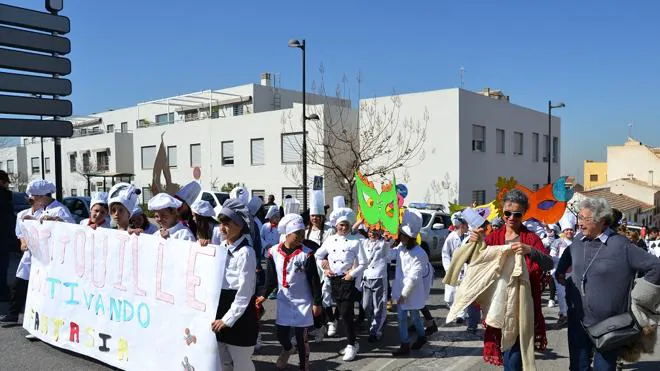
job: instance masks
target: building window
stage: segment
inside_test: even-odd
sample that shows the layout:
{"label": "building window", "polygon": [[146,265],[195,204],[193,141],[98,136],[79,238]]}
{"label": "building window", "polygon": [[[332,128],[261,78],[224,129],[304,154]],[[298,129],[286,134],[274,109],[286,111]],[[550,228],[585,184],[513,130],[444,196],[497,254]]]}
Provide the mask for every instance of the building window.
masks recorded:
{"label": "building window", "polygon": [[73,197],[77,197],[78,196],[77,191],[77,189],[71,189],[70,195]]}
{"label": "building window", "polygon": [[86,197],[90,197],[90,190],[88,189],[84,189],[84,196]]}
{"label": "building window", "polygon": [[177,147],[175,146],[168,146],[167,149],[168,166],[171,168],[176,168],[177,166]]}
{"label": "building window", "polygon": [[558,163],[559,159],[559,138],[557,137],[553,137],[552,148],[553,151],[552,156],[552,162],[554,163]]}
{"label": "building window", "polygon": [[87,173],[88,171],[89,173],[91,165],[90,162],[90,156],[89,152],[85,152],[87,153],[83,153],[82,160],[83,158],[83,172]]}
{"label": "building window", "polygon": [[96,159],[97,171],[109,171],[109,156],[107,151],[96,152]]}
{"label": "building window", "polygon": [[75,154],[70,154],[69,156],[70,172],[76,172],[76,154],[74,153]]}
{"label": "building window", "polygon": [[123,133],[127,133],[128,131],[128,124],[127,122],[123,122],[120,124],[121,132]]}
{"label": "building window", "polygon": [[472,148],[473,152],[485,152],[485,127],[478,125],[473,125],[473,129]]}
{"label": "building window", "polygon": [[266,195],[265,190],[252,190],[251,195],[251,197],[261,197],[265,204],[265,197]]}
{"label": "building window", "polygon": [[155,120],[156,124],[166,124],[173,123],[174,121],[174,113],[168,113],[170,114],[164,113],[166,114],[160,114],[155,116]]}
{"label": "building window", "polygon": [[549,137],[548,135],[544,135],[544,142],[543,155],[543,162],[548,162],[550,153],[549,154],[550,146],[549,148],[550,142]]}
{"label": "building window", "polygon": [[81,130],[80,128],[80,135],[82,136],[86,136],[87,134],[87,130],[86,128],[82,128]]}
{"label": "building window", "polygon": [[243,104],[239,104],[241,103],[233,105],[233,116],[236,116],[243,115]]}
{"label": "building window", "polygon": [[538,162],[539,160],[539,134],[537,133],[532,133],[533,149],[533,162]]}
{"label": "building window", "polygon": [[145,204],[152,198],[152,193],[150,188],[148,187],[142,187],[141,195],[142,197],[142,203]]}
{"label": "building window", "polygon": [[3,167],[4,163],[5,162],[0,161],[0,170],[4,170],[4,165]]}
{"label": "building window", "polygon": [[31,160],[31,173],[33,174],[40,173],[40,161],[39,157],[32,157]]}
{"label": "building window", "polygon": [[49,174],[51,172],[50,159],[51,158],[46,157],[44,160],[44,169],[46,174]]}
{"label": "building window", "polygon": [[281,135],[281,160],[283,164],[292,163],[300,163],[302,158],[302,143],[303,133],[287,133]]}
{"label": "building window", "polygon": [[100,133],[100,128],[97,126],[96,126],[92,128],[92,133],[96,134]]}
{"label": "building window", "polygon": [[23,145],[26,146],[29,144],[29,140],[28,138],[24,138],[23,141]]}
{"label": "building window", "polygon": [[221,157],[222,155],[221,164],[224,166],[233,166],[234,164],[234,148],[233,141],[225,141],[221,142]]}
{"label": "building window", "polygon": [[153,169],[153,167],[155,162],[156,152],[156,146],[143,146],[145,147],[141,147],[141,157],[142,169]]}
{"label": "building window", "polygon": [[201,144],[191,144],[190,147],[190,166],[192,167],[196,167],[201,166]]}
{"label": "building window", "polygon": [[504,154],[505,152],[505,131],[500,129],[496,129],[496,153],[500,154]]}
{"label": "building window", "polygon": [[519,132],[514,132],[514,155],[523,155],[523,133]]}
{"label": "building window", "polygon": [[114,126],[113,124],[109,124],[108,126],[107,124],[106,131],[108,133],[113,133],[115,129],[114,130]]}
{"label": "building window", "polygon": [[7,169],[7,173],[10,174],[14,174],[14,160],[8,160],[6,161]]}
{"label": "building window", "polygon": [[290,196],[296,199],[301,200],[303,199],[303,190],[302,188],[292,187],[283,187],[282,190],[282,200],[283,200],[287,197],[285,196]]}
{"label": "building window", "polygon": [[474,190],[476,191],[472,191],[472,203],[477,205],[481,205],[485,204],[485,190]]}
{"label": "building window", "polygon": [[258,139],[251,139],[251,165],[264,165],[264,138]]}
{"label": "building window", "polygon": [[599,176],[598,178],[598,174],[590,174],[590,182],[598,182]]}

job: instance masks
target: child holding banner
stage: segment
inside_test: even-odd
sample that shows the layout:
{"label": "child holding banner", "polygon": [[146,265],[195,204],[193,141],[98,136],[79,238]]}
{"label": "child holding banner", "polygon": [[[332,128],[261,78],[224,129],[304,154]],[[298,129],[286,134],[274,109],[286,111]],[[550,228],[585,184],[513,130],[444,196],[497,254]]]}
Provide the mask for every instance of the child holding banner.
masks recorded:
{"label": "child holding banner", "polygon": [[97,192],[92,196],[90,203],[90,217],[81,221],[80,225],[92,227],[90,228],[95,229],[99,227],[104,228],[110,228],[110,223],[108,217],[109,213],[108,202],[108,194],[104,192]]}
{"label": "child holding banner", "polygon": [[190,207],[193,214],[193,218],[197,227],[197,237],[201,246],[205,246],[210,243],[214,244],[218,244],[221,242],[220,235],[220,228],[215,220],[215,212],[209,201],[199,200],[193,203]]}
{"label": "child holding banner", "polygon": [[159,235],[164,239],[170,238],[192,241],[196,241],[196,239],[192,232],[178,219],[177,209],[182,206],[182,202],[166,193],[160,193],[149,200],[148,205],[149,210],[155,212],[155,219],[161,229],[153,235]]}
{"label": "child holding banner", "polygon": [[141,233],[149,234],[150,235],[155,233],[159,230],[154,224],[150,223],[149,219],[144,215],[144,211],[140,205],[137,205],[133,210],[132,214],[130,218],[130,223],[131,231],[137,235]]}
{"label": "child holding banner", "polygon": [[261,304],[274,289],[278,287],[277,298],[277,310],[276,327],[277,337],[283,349],[276,363],[277,369],[283,369],[287,367],[289,357],[296,351],[291,341],[291,333],[294,333],[298,346],[299,364],[301,370],[310,370],[309,355],[308,330],[314,323],[314,317],[321,316],[322,306],[320,282],[315,258],[312,249],[302,244],[304,236],[304,225],[303,218],[297,214],[288,214],[280,222],[278,226],[280,233],[286,236],[284,242],[269,248],[267,255],[267,269],[266,284],[257,300],[257,304]]}
{"label": "child holding banner", "polygon": [[251,219],[247,207],[237,200],[228,198],[223,205],[218,217],[222,233],[225,238],[220,247],[228,250],[221,292],[215,320],[212,324],[212,330],[216,333],[223,371],[251,371],[255,369],[251,359],[257,339],[258,325],[255,297],[256,271],[255,251],[250,244],[250,233]]}
{"label": "child holding banner", "polygon": [[116,183],[110,190],[108,198],[108,202],[112,219],[116,226],[117,230],[128,231],[130,227],[130,221],[131,213],[135,208],[137,204],[137,197],[141,192],[132,185],[127,183]]}

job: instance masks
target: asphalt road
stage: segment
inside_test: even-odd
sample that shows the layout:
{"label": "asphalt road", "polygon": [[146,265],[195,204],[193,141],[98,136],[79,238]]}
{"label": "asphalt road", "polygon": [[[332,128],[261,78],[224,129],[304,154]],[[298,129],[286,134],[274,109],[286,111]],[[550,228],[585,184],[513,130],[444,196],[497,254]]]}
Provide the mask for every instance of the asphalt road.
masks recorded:
{"label": "asphalt road", "polygon": [[[411,358],[395,359],[391,357],[391,353],[398,345],[398,336],[395,313],[389,313],[387,326],[381,343],[372,345],[366,342],[367,335],[360,335],[360,351],[356,360],[349,363],[343,362],[338,352],[346,343],[340,338],[328,338],[321,344],[311,344],[311,360],[313,369],[317,371],[328,370],[358,370],[363,371],[388,370],[498,370],[498,368],[485,365],[481,359],[483,329],[475,335],[466,334],[465,327],[442,327],[439,332],[430,337],[430,343],[423,349],[414,353]],[[24,338],[25,332],[20,325],[0,329],[0,370],[69,370],[92,371],[113,369],[92,359],[84,358],[37,341],[32,343]],[[548,331],[548,350],[542,354],[537,353],[537,370],[568,370],[568,355],[566,329]],[[263,329],[265,345],[260,352],[253,357],[257,370],[275,370],[275,361],[281,349],[274,335],[274,326],[275,302],[269,299],[265,304],[266,311]],[[432,313],[439,324],[444,322],[447,311],[443,301],[443,291],[440,280],[436,280],[430,303]],[[625,370],[660,370],[660,346],[657,351],[653,357],[647,355],[635,365],[626,365]],[[544,308],[547,324],[555,323],[558,312],[557,308]],[[297,370],[297,356],[292,356],[289,370]],[[7,303],[0,303],[0,309],[4,312]]]}

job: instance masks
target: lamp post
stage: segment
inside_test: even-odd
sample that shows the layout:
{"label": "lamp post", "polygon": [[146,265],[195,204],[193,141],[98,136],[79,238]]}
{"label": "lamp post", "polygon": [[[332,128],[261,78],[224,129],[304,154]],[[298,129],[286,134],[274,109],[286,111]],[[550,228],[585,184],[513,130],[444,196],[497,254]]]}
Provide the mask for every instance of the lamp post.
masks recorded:
{"label": "lamp post", "polygon": [[551,150],[552,142],[551,132],[552,114],[552,109],[558,108],[562,108],[566,106],[565,103],[561,102],[554,105],[550,99],[548,102],[548,139],[547,143],[548,149],[547,153],[548,159],[547,180],[547,184],[552,184],[551,173],[551,166],[552,160],[551,161],[552,148]]}
{"label": "lamp post", "polygon": [[[45,178],[45,167],[44,146],[44,138],[40,136],[41,148],[41,172],[42,180],[46,179]],[[39,94],[32,94],[33,97],[41,99],[43,95]],[[43,116],[40,116],[40,120],[43,120]]]}
{"label": "lamp post", "polygon": [[307,169],[307,139],[306,120],[318,120],[320,119],[318,115],[314,114],[307,116],[306,111],[306,42],[304,39],[301,41],[294,39],[288,41],[288,46],[292,48],[299,48],[302,52],[302,129],[303,133],[302,146],[302,168],[303,200],[303,212],[307,211],[308,203]]}

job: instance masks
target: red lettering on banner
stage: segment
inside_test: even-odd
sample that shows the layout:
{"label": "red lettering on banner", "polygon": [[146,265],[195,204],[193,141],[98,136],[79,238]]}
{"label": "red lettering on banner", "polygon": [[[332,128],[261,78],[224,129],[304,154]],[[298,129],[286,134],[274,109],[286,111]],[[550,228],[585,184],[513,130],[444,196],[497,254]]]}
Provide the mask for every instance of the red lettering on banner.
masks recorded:
{"label": "red lettering on banner", "polygon": [[60,264],[62,264],[64,263],[65,255],[66,248],[68,244],[71,240],[70,239],[67,235],[61,235],[59,241],[61,245],[61,251]]}
{"label": "red lettering on banner", "polygon": [[156,299],[167,303],[174,304],[174,299],[173,295],[162,291],[162,286],[163,264],[163,252],[165,245],[161,242],[158,246],[157,273],[156,271],[157,276],[156,287]]}
{"label": "red lettering on banner", "polygon": [[189,253],[186,277],[186,303],[191,308],[203,312],[207,311],[205,303],[198,301],[195,297],[195,288],[201,284],[201,280],[200,277],[195,275],[194,273],[198,255],[215,256],[216,249],[209,246],[202,247],[197,243],[192,243],[190,248]]}
{"label": "red lettering on banner", "polygon": [[[119,281],[114,284],[114,288],[122,291],[126,291],[126,287],[123,284],[124,267],[125,253],[126,244],[129,239],[126,235],[122,234],[118,234],[116,237],[119,242],[119,261],[118,265]],[[133,237],[136,239],[137,241],[137,237]]]}
{"label": "red lettering on banner", "polygon": [[98,264],[95,257],[97,249],[94,242],[95,240],[94,236],[96,235],[92,234],[92,244],[91,242],[92,249],[92,261],[91,274],[93,285],[98,288],[104,288],[106,281],[106,271],[108,255],[108,238],[109,238],[107,234],[103,236],[103,249],[102,264],[99,265],[102,267],[101,272],[101,279],[97,280],[95,273],[96,268]]}
{"label": "red lettering on banner", "polygon": [[139,288],[139,253],[138,246],[139,248],[138,238],[132,239],[132,246],[133,268],[133,279],[134,289],[135,295],[142,296],[146,296],[145,290]]}
{"label": "red lettering on banner", "polygon": [[83,277],[85,270],[85,255],[86,235],[83,230],[78,230],[75,235],[74,242],[75,268],[76,273],[79,277]]}

